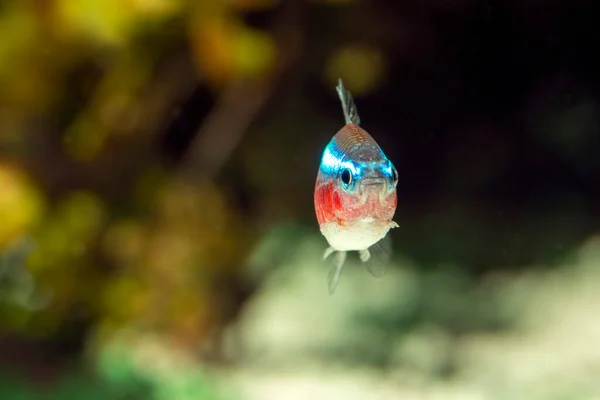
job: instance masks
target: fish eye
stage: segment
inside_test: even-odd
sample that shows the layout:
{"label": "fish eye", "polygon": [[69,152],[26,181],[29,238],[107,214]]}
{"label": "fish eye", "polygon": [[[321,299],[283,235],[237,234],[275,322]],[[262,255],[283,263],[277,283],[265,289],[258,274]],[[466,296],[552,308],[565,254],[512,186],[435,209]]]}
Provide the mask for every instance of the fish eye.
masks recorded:
{"label": "fish eye", "polygon": [[347,168],[343,170],[341,174],[341,179],[344,185],[347,186],[351,183],[352,179],[352,175],[349,169],[347,169]]}

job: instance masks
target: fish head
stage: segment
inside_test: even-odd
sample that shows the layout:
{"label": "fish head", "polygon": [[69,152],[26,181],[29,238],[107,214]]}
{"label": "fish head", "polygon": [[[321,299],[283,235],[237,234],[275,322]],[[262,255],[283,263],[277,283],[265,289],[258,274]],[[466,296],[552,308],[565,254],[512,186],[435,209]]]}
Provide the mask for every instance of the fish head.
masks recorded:
{"label": "fish head", "polygon": [[349,123],[335,135],[325,149],[323,155],[317,178],[315,193],[315,207],[320,224],[336,221],[342,225],[349,225],[371,221],[375,223],[391,221],[397,205],[397,199],[396,188],[398,180],[398,174],[392,162],[388,159],[372,137],[360,127]]}

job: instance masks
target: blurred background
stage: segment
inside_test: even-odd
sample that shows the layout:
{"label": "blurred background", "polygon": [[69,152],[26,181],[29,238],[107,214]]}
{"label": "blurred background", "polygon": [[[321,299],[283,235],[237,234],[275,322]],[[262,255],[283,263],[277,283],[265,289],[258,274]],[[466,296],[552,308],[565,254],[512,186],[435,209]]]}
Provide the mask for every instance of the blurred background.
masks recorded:
{"label": "blurred background", "polygon": [[[269,399],[600,399],[600,162],[599,153],[600,15],[586,2],[559,0],[371,0],[0,0],[0,399],[271,400]],[[355,97],[364,127],[374,136],[399,171],[397,229],[392,232],[394,255],[385,277],[375,281],[352,253],[333,297],[327,291],[328,264],[320,260],[327,243],[319,233],[311,197],[322,150],[344,121],[335,86],[339,76]]]}

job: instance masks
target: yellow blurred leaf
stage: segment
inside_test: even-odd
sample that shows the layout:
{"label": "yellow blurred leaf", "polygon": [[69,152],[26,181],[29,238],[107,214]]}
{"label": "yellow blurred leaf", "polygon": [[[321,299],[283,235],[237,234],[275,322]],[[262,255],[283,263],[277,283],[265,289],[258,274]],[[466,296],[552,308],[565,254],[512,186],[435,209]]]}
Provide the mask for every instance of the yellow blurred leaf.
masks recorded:
{"label": "yellow blurred leaf", "polygon": [[83,35],[90,36],[101,41],[113,44],[119,44],[123,42],[129,28],[130,18],[129,14],[130,10],[128,6],[123,7],[123,1],[115,0],[106,0],[102,1],[92,0],[58,0],[56,4],[56,9],[58,21],[57,28],[63,32],[75,36]]}
{"label": "yellow blurred leaf", "polygon": [[36,246],[30,257],[30,269],[34,275],[40,277],[55,294],[55,298],[67,302],[80,295],[85,298],[86,293],[75,293],[73,288],[79,282],[85,287],[90,285],[88,274],[77,274],[90,263],[87,251],[96,238],[105,219],[105,211],[103,203],[92,194],[84,192],[74,192],[65,198],[48,216],[36,235]]}
{"label": "yellow blurred leaf", "polygon": [[103,43],[114,45],[121,45],[128,41],[138,25],[152,19],[169,17],[179,11],[182,6],[181,1],[175,0],[58,0],[55,8],[56,16],[56,29],[64,35],[74,37],[85,35]]}
{"label": "yellow blurred leaf", "polygon": [[231,47],[234,33],[234,25],[228,20],[221,18],[215,18],[211,20],[203,21],[201,25],[197,26],[192,34],[192,45],[196,63],[199,69],[209,82],[215,85],[222,85],[232,76],[235,70],[232,51]]}
{"label": "yellow blurred leaf", "polygon": [[37,26],[32,12],[27,7],[19,6],[18,2],[12,3],[3,4],[0,14],[0,48],[0,81],[4,75],[14,70],[15,67],[21,66],[21,60],[29,51],[35,43],[37,35]]}
{"label": "yellow blurred leaf", "polygon": [[38,190],[22,171],[7,165],[0,164],[0,249],[18,237],[24,234],[38,223],[43,213],[44,203],[43,199]]}
{"label": "yellow blurred leaf", "polygon": [[254,75],[260,75],[268,72],[273,65],[275,57],[275,48],[272,38],[264,32],[246,26],[236,19],[228,16],[220,16],[210,19],[202,19],[194,28],[191,37],[196,63],[200,71],[212,85],[219,86],[236,77]]}
{"label": "yellow blurred leaf", "polygon": [[342,78],[347,89],[351,91],[354,95],[358,96],[375,91],[381,83],[387,70],[387,60],[380,50],[374,47],[363,44],[350,44],[340,48],[333,52],[327,61],[325,69],[325,77],[331,87],[337,85],[338,78]]}
{"label": "yellow blurred leaf", "polygon": [[237,36],[235,39],[233,51],[235,56],[236,69],[238,74],[246,76],[251,75],[260,75],[266,73],[273,65],[275,57],[275,51],[274,44],[270,36],[261,31],[247,27],[239,27]]}
{"label": "yellow blurred leaf", "polygon": [[104,299],[104,306],[105,310],[112,319],[116,319],[125,323],[136,316],[139,311],[140,302],[136,301],[144,290],[144,285],[140,280],[133,276],[122,276],[112,281],[110,285],[105,292]]}
{"label": "yellow blurred leaf", "polygon": [[168,16],[180,11],[182,9],[183,5],[181,0],[129,0],[129,1],[137,11],[146,15],[147,16]]}
{"label": "yellow blurred leaf", "polygon": [[80,242],[88,241],[92,236],[96,234],[104,221],[105,217],[105,212],[104,205],[98,197],[89,192],[78,191],[70,194],[62,203],[58,211],[59,215],[63,222],[63,228],[75,236]]}
{"label": "yellow blurred leaf", "polygon": [[35,11],[24,2],[13,2],[3,7],[0,16],[0,103],[10,103],[9,111],[16,112],[31,108],[42,110],[49,100],[56,84],[53,78],[53,67],[43,62],[45,56],[44,52],[48,50],[42,36],[39,22],[35,17]]}

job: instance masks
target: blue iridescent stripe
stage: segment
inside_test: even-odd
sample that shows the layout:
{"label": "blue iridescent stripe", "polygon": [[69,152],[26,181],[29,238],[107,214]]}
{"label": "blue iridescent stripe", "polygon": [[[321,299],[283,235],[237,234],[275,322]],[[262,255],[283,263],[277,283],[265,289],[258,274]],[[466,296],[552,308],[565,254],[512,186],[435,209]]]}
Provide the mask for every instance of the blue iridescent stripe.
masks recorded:
{"label": "blue iridescent stripe", "polygon": [[320,167],[323,173],[332,175],[336,175],[341,169],[349,169],[352,173],[354,179],[359,179],[362,174],[362,168],[353,161],[345,159],[345,155],[337,146],[333,139],[324,150]]}

